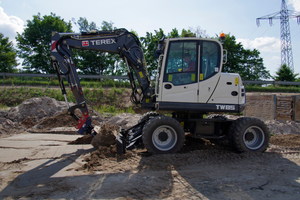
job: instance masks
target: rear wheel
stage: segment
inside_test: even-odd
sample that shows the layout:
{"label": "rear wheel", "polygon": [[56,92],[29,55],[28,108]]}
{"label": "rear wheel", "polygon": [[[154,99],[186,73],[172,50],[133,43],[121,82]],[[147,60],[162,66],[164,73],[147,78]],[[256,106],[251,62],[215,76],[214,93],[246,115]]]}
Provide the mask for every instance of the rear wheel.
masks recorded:
{"label": "rear wheel", "polygon": [[182,127],[178,121],[172,118],[165,116],[157,116],[157,117],[150,119],[145,125],[143,129],[143,142],[146,149],[150,152],[155,154],[176,153],[182,148],[184,140],[184,132]]}
{"label": "rear wheel", "polygon": [[229,132],[231,141],[238,152],[263,152],[267,149],[269,142],[270,138],[270,134],[268,129],[264,122],[256,118],[249,118],[245,117],[247,118],[240,118],[235,121],[231,124]]}

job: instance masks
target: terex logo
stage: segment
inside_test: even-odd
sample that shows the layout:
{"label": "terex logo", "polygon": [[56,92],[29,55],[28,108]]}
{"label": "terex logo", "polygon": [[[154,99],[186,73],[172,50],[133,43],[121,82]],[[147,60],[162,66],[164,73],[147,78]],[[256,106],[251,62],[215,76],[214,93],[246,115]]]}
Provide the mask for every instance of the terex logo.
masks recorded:
{"label": "terex logo", "polygon": [[100,40],[92,40],[90,41],[92,45],[99,45],[108,44],[112,44],[116,43],[115,39],[102,39]]}
{"label": "terex logo", "polygon": [[235,110],[235,105],[216,105],[217,109],[220,110]]}
{"label": "terex logo", "polygon": [[83,47],[88,46],[89,46],[89,41],[82,41],[82,45]]}
{"label": "terex logo", "polygon": [[111,44],[115,44],[116,43],[115,39],[103,39],[99,40],[90,40],[90,41],[88,40],[82,41],[82,46],[85,47],[89,46],[91,43],[92,47],[94,45],[102,45],[109,44],[107,45]]}

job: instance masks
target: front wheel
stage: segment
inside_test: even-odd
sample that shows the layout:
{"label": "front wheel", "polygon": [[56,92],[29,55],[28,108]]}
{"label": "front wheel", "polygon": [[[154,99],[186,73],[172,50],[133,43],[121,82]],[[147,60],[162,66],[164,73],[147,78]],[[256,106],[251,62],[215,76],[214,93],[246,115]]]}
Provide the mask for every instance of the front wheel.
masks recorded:
{"label": "front wheel", "polygon": [[143,116],[139,119],[138,123],[140,123],[144,121],[148,121],[148,120],[157,116],[159,116],[159,114],[155,112],[151,111],[149,112],[148,112],[142,115]]}
{"label": "front wheel", "polygon": [[157,116],[157,117],[150,119],[145,125],[143,129],[143,142],[145,147],[148,151],[152,153],[157,154],[176,153],[182,148],[184,140],[184,132],[182,127],[178,121],[172,118],[165,116]]}
{"label": "front wheel", "polygon": [[243,118],[240,118],[234,121],[231,125],[229,130],[230,138],[230,139],[237,151],[242,152],[264,152],[267,148],[269,144],[270,136],[269,130],[268,129],[264,122],[256,118],[252,118],[247,117]]}

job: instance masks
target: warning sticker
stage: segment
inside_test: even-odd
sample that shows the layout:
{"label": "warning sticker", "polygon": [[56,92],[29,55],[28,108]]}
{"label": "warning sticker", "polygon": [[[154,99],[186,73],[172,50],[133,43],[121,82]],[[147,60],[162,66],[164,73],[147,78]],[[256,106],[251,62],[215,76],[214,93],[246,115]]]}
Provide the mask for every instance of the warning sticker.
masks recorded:
{"label": "warning sticker", "polygon": [[57,41],[54,40],[50,42],[52,43],[51,46],[51,51],[53,52],[57,52],[56,47]]}
{"label": "warning sticker", "polygon": [[237,76],[235,79],[235,85],[238,85],[239,83],[239,78]]}
{"label": "warning sticker", "polygon": [[142,79],[144,77],[142,71],[140,71],[139,74]]}
{"label": "warning sticker", "polygon": [[195,79],[195,74],[191,74],[191,81],[193,81],[194,83]]}
{"label": "warning sticker", "polygon": [[200,80],[203,80],[203,73],[200,73]]}

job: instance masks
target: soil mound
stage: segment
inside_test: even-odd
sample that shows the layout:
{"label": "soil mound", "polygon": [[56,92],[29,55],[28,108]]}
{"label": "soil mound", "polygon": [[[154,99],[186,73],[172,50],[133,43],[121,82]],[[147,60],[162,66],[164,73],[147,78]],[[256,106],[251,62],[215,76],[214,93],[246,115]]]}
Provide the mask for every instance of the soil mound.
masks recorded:
{"label": "soil mound", "polygon": [[[51,133],[49,132],[66,133],[76,133],[78,129],[65,127],[73,127],[76,125],[76,121],[71,116],[67,114],[67,106],[65,102],[61,101],[57,101],[53,98],[45,97],[39,98],[32,98],[27,100],[23,102],[19,105],[10,109],[9,111],[0,111],[0,136],[7,135],[20,132],[25,131],[25,127],[29,132],[44,132]],[[99,125],[104,119],[101,114],[96,111],[91,112],[92,122],[93,125]],[[74,112],[80,117],[82,115],[79,109]],[[75,105],[71,101],[70,106]]]}
{"label": "soil mound", "polygon": [[268,127],[271,133],[275,135],[279,135],[294,134],[300,134],[300,123],[293,121],[275,120],[267,120],[269,121],[265,121],[265,123]]}
{"label": "soil mound", "polygon": [[67,143],[70,144],[90,144],[92,140],[93,139],[91,135],[85,135],[82,137],[78,138],[74,141]]}
{"label": "soil mound", "polygon": [[[84,160],[86,163],[79,169],[77,170],[99,171],[103,170],[104,169],[102,165],[104,162],[105,164],[104,159],[113,159],[120,158],[122,159],[131,157],[134,154],[130,151],[127,151],[126,154],[122,155],[118,155],[117,152],[116,141],[116,137],[120,130],[120,127],[117,125],[106,123],[99,127],[95,127],[95,132],[96,130],[97,134],[92,140],[91,143],[97,150],[91,153],[90,156],[86,157]],[[71,143],[76,143],[87,140],[86,138],[91,139],[86,136],[85,136],[81,138],[79,138],[73,142]]]}
{"label": "soil mound", "polygon": [[[46,118],[39,123],[38,123],[36,127],[39,128],[45,128],[62,127],[74,127],[76,123],[76,120],[69,115],[68,116],[67,110],[65,110],[61,112],[54,116]],[[77,114],[78,116],[78,113],[74,113]]]}
{"label": "soil mound", "polygon": [[[67,110],[65,110],[61,112],[54,116],[50,117],[44,119],[33,128],[42,129],[43,129],[59,127],[73,127],[77,124],[76,120],[67,113]],[[80,117],[82,115],[80,111],[79,110],[75,110],[75,114]],[[95,120],[92,120],[92,125],[97,125],[101,124],[97,121]]]}
{"label": "soil mound", "polygon": [[57,101],[53,98],[45,97],[42,97],[38,98],[32,98],[27,100],[23,102],[19,105],[9,110],[8,114],[8,118],[15,122],[21,122],[27,118],[31,118],[35,120],[34,121],[38,122],[39,121],[45,117],[51,117],[65,109],[67,107],[66,103],[61,101]]}
{"label": "soil mound", "polygon": [[25,118],[21,123],[25,128],[29,128],[33,127],[36,123],[36,122],[35,118],[29,117]]}
{"label": "soil mound", "polygon": [[[115,162],[118,161],[126,161],[128,158],[130,163],[130,158],[139,157],[136,153],[136,152],[131,151],[127,151],[126,153],[122,155],[118,155],[117,152],[116,145],[112,145],[108,147],[106,146],[100,146],[97,150],[93,152],[87,157],[83,160],[83,161],[87,162],[80,168],[76,170],[98,171],[101,171],[106,170],[109,168],[113,168],[117,166]],[[131,168],[131,164],[125,164],[125,166],[121,165],[122,166],[119,166],[119,170],[122,171],[126,170],[130,165]]]}
{"label": "soil mound", "polygon": [[102,125],[99,131],[99,129],[95,128],[95,130],[97,133],[97,134],[93,139],[91,143],[94,147],[95,149],[99,149],[97,148],[104,146],[108,147],[115,144],[116,142],[116,137],[118,134],[120,130],[120,127],[117,125],[107,123],[103,125]]}
{"label": "soil mound", "polygon": [[271,137],[270,142],[271,144],[279,146],[292,147],[300,147],[300,135],[292,134],[289,134],[285,135],[276,135]]}

